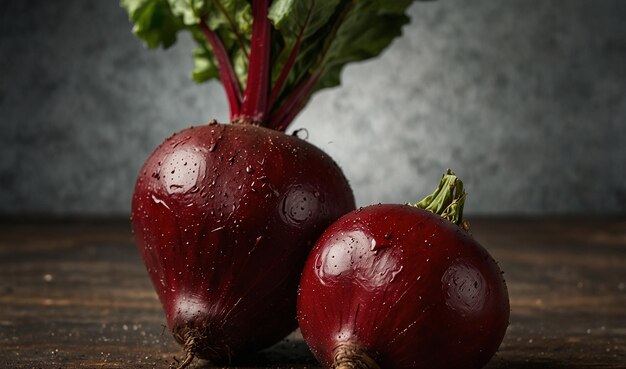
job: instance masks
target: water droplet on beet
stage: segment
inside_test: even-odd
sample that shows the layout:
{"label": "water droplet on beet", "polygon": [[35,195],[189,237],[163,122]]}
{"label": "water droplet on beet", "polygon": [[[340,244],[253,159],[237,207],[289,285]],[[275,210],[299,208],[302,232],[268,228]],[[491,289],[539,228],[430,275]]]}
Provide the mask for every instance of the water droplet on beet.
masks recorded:
{"label": "water droplet on beet", "polygon": [[309,138],[309,133],[307,129],[305,128],[301,128],[293,131],[292,135],[299,138],[299,139],[306,140]]}
{"label": "water droplet on beet", "polygon": [[281,215],[286,223],[294,225],[299,225],[309,219],[311,215],[317,213],[319,206],[318,200],[307,190],[299,186],[290,189],[283,197],[281,209]]}
{"label": "water droplet on beet", "polygon": [[481,310],[486,301],[488,293],[484,287],[486,283],[480,271],[476,269],[473,265],[462,260],[456,260],[446,271],[441,280],[444,286],[444,290],[446,293],[446,305],[450,308],[464,315],[469,315]]}

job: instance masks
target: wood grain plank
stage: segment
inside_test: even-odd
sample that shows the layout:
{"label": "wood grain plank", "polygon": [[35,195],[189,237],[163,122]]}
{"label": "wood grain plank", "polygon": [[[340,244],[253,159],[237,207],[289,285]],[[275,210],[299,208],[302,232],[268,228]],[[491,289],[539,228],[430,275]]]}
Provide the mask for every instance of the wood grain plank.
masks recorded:
{"label": "wood grain plank", "polygon": [[[72,221],[8,222],[0,223],[0,368],[166,368],[181,351],[165,328],[164,315],[136,250],[126,221]],[[626,221],[601,219],[479,219],[472,222],[473,234],[499,261],[508,283],[512,306],[511,323],[499,352],[486,368],[493,369],[524,368],[626,368]],[[318,368],[297,331],[279,344],[242,362],[241,368]],[[211,367],[206,363],[197,363],[196,367]]]}

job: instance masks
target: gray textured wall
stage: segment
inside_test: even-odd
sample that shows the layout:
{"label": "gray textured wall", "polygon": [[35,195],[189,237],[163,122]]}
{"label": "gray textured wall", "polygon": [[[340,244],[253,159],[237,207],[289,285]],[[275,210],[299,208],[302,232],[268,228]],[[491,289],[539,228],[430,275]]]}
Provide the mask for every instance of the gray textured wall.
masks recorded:
{"label": "gray textured wall", "polygon": [[[381,58],[346,68],[342,87],[317,94],[292,128],[307,127],[311,141],[332,155],[350,178],[359,204],[414,201],[429,192],[447,166],[455,169],[465,181],[470,195],[467,206],[470,213],[626,213],[626,1],[569,1],[527,0],[487,1],[440,0],[434,3],[416,3],[409,12],[414,22]],[[194,85],[189,79],[191,41],[185,37],[169,51],[147,51],[131,34],[126,15],[114,1],[0,1],[0,214],[107,214],[128,212],[135,175],[150,151],[170,133],[212,118],[227,119],[226,102],[219,84]]]}

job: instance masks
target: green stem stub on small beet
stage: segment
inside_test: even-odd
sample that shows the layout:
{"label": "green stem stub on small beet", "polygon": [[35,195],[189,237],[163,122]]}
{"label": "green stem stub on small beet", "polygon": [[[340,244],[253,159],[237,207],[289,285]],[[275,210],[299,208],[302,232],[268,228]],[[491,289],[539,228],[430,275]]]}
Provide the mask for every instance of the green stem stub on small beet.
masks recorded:
{"label": "green stem stub on small beet", "polygon": [[457,225],[463,225],[463,210],[466,194],[464,190],[462,182],[449,168],[442,178],[437,188],[433,193],[426,197],[421,201],[414,205],[425,210],[435,213]]}

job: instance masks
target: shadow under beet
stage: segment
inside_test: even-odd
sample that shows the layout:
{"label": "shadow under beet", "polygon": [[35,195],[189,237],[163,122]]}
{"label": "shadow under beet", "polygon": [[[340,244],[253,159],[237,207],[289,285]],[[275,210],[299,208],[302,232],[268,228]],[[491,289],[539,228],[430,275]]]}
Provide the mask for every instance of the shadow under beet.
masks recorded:
{"label": "shadow under beet", "polygon": [[[303,340],[299,339],[286,339],[269,348],[248,356],[239,357],[238,360],[230,364],[229,367],[243,367],[247,368],[256,367],[274,367],[278,366],[282,367],[286,365],[291,368],[308,367],[319,365]],[[198,369],[215,368],[211,363],[204,361],[202,365],[197,367]]]}
{"label": "shadow under beet", "polygon": [[[250,368],[273,367],[288,367],[292,369],[319,367],[319,364],[314,357],[303,340],[299,339],[287,339],[267,349],[255,354],[243,357],[229,365],[229,367]],[[484,369],[565,369],[582,368],[582,366],[578,366],[556,360],[531,358],[525,359],[506,359],[495,357]],[[196,368],[200,369],[216,368],[208,362],[204,361],[201,365]]]}

